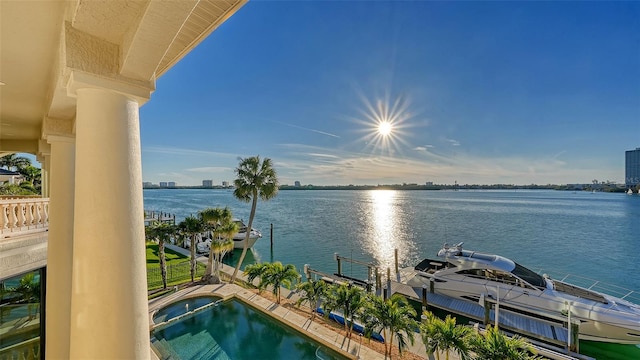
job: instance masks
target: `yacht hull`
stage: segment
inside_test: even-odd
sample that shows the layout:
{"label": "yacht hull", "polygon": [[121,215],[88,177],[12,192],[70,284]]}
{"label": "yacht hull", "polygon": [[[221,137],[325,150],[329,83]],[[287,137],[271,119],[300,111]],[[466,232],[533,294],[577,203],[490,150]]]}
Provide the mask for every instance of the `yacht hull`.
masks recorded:
{"label": "yacht hull", "polygon": [[509,259],[497,255],[485,254],[467,250],[462,250],[461,243],[453,247],[444,247],[438,254],[440,260],[425,259],[413,268],[403,269],[402,282],[415,288],[427,287],[435,293],[465,301],[477,303],[481,297],[496,300],[502,309],[544,321],[559,324],[567,324],[569,311],[573,323],[579,323],[579,339],[624,344],[640,344],[640,305],[609,295],[539,275]]}

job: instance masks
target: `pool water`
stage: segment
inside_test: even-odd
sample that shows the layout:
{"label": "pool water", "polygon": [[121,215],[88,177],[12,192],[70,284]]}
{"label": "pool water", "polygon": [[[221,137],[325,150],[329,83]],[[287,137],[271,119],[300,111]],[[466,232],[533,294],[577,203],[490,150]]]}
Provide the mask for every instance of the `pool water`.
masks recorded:
{"label": "pool water", "polygon": [[[218,360],[247,360],[259,359],[263,360],[298,359],[317,360],[316,352],[321,353],[322,359],[348,359],[318,343],[237,300],[228,300],[218,306],[205,309],[152,332],[152,343],[163,359]],[[176,309],[180,306],[176,303]]]}

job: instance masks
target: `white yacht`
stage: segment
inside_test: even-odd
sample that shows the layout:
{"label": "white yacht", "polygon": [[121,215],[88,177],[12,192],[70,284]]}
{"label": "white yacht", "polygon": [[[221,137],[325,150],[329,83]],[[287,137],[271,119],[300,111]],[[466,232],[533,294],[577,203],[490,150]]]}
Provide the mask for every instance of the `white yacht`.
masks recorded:
{"label": "white yacht", "polygon": [[[212,233],[202,233],[196,235],[195,240],[197,253],[205,254],[209,253],[212,240],[210,237]],[[243,249],[244,246],[247,227],[244,223],[242,219],[231,219],[238,224],[239,232],[235,233],[232,238],[234,243],[234,249]],[[260,231],[252,228],[250,234],[248,245],[248,249],[252,247],[262,235]],[[190,239],[185,239],[184,244],[185,248],[190,248],[191,243]]]}
{"label": "white yacht", "polygon": [[571,311],[571,318],[579,321],[579,338],[586,340],[626,344],[640,344],[640,305],[615,297],[540,275],[502,256],[481,253],[462,249],[463,242],[453,246],[445,245],[438,253],[439,260],[426,259],[413,268],[404,269],[402,274],[403,282],[413,287],[429,286],[433,283],[433,292],[468,301],[478,302],[481,297],[497,298],[501,309],[547,320],[561,318]]}
{"label": "white yacht", "polygon": [[[242,249],[245,243],[247,227],[241,219],[233,219],[233,221],[237,223],[239,228],[239,232],[233,235],[234,247],[236,249]],[[260,231],[252,228],[250,232],[249,240],[248,244],[248,248],[252,247],[262,235]]]}

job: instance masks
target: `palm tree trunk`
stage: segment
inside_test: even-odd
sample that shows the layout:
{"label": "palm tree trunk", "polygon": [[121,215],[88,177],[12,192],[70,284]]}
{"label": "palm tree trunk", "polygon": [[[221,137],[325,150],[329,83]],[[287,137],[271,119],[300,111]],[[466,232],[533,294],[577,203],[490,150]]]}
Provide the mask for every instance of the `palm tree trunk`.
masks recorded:
{"label": "palm tree trunk", "polygon": [[166,263],[165,246],[164,241],[163,239],[159,239],[159,253],[162,282],[163,282],[163,289],[167,289],[167,268]]}
{"label": "palm tree trunk", "polygon": [[258,197],[257,190],[254,190],[250,215],[245,235],[245,241],[242,252],[232,276],[231,283],[234,283],[236,279],[238,271],[242,265],[248,249],[248,245],[252,227],[252,225],[256,210]]}
{"label": "palm tree trunk", "polygon": [[[391,358],[391,354],[393,341],[393,332],[389,331],[389,339],[388,344],[385,340],[385,350],[388,354],[389,358]],[[385,339],[387,335],[387,330],[385,329],[384,328]],[[387,346],[388,346],[388,350],[387,351]]]}
{"label": "palm tree trunk", "polygon": [[194,282],[195,280],[196,256],[195,258],[196,248],[195,240],[196,236],[197,235],[193,234],[192,233],[191,240],[191,244],[190,248],[191,256],[190,263],[191,267],[190,271],[191,277],[191,281]]}
{"label": "palm tree trunk", "polygon": [[214,268],[214,255],[213,246],[210,246],[210,253],[208,259],[207,265],[204,276],[203,278],[208,280],[211,276],[213,274]]}

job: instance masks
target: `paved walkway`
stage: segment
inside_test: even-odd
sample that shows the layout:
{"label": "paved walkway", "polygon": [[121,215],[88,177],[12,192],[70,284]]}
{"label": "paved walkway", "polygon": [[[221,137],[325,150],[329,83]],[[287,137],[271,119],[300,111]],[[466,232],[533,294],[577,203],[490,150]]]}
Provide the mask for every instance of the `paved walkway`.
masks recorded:
{"label": "paved walkway", "polygon": [[[162,307],[179,299],[207,294],[221,297],[225,299],[236,297],[252,305],[259,310],[297,329],[326,346],[338,351],[355,359],[384,359],[384,354],[379,353],[367,347],[365,343],[358,342],[358,338],[352,338],[349,346],[342,335],[320,324],[315,320],[312,324],[308,317],[300,315],[285,307],[234,284],[219,284],[215,285],[201,285],[189,287],[164,297],[149,301],[149,325],[151,329],[154,325],[153,320],[153,314]],[[415,344],[408,346],[408,351],[421,357],[427,359],[425,347],[420,338],[419,334],[415,334]],[[298,297],[296,293],[283,288],[281,293],[281,297],[296,301]],[[167,244],[167,248],[190,257],[190,250]],[[222,264],[221,271],[229,275],[233,273],[234,267]],[[206,264],[209,259],[205,256],[197,256],[197,261]],[[248,281],[243,273],[239,273],[238,280]],[[448,357],[452,360],[459,359],[454,353]],[[428,359],[434,359],[432,355]]]}

